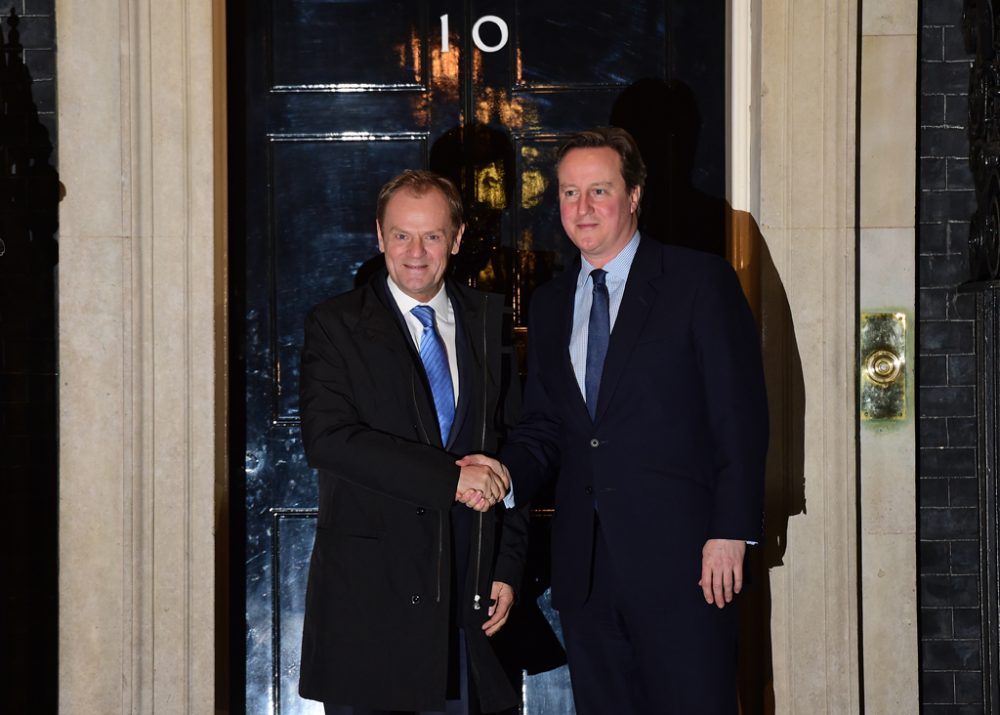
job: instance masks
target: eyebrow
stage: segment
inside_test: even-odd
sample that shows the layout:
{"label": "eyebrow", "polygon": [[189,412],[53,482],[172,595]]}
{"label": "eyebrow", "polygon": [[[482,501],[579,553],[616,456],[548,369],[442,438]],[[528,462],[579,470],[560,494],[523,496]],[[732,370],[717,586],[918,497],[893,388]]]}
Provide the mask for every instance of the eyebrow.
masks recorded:
{"label": "eyebrow", "polygon": [[[396,233],[415,234],[420,232],[412,231],[398,226],[392,225],[386,230],[390,233]],[[442,233],[447,234],[447,229],[443,228],[435,228],[423,232],[419,235],[440,234]]]}
{"label": "eyebrow", "polygon": [[[612,181],[601,181],[595,182],[585,185],[588,187],[601,186],[613,186],[614,182]],[[574,183],[560,183],[559,186],[560,189],[572,187],[577,187],[578,185]]]}

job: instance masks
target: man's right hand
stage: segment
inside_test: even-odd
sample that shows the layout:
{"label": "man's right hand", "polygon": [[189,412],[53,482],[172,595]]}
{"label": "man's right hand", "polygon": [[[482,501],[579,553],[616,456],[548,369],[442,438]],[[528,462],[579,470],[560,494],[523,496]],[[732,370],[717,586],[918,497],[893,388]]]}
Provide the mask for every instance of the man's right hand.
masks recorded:
{"label": "man's right hand", "polygon": [[[456,491],[456,499],[477,511],[484,512],[502,500],[509,490],[510,483],[508,473],[496,460],[480,455],[471,455],[455,462],[461,467],[460,475]],[[490,465],[492,461],[496,466]]]}

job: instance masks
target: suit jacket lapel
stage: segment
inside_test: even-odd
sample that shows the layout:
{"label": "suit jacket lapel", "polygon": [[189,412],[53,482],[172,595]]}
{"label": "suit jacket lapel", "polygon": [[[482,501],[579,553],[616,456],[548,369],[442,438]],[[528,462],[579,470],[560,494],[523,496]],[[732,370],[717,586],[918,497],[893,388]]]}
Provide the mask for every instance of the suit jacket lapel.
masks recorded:
{"label": "suit jacket lapel", "polygon": [[595,421],[599,421],[611,400],[617,383],[628,363],[628,359],[648,317],[657,290],[652,281],[663,271],[652,238],[641,239],[631,266],[623,297],[611,335],[603,369]]}
{"label": "suit jacket lapel", "polygon": [[[568,404],[568,410],[585,429],[590,423],[590,417],[585,398],[577,382],[569,351],[574,316],[576,284],[582,262],[578,254],[571,266],[553,281],[557,281],[558,291],[553,301],[553,315],[557,316],[556,337],[559,360],[556,371],[556,375],[560,381],[552,390],[552,394],[564,397]],[[539,340],[538,336],[529,335],[529,340]]]}

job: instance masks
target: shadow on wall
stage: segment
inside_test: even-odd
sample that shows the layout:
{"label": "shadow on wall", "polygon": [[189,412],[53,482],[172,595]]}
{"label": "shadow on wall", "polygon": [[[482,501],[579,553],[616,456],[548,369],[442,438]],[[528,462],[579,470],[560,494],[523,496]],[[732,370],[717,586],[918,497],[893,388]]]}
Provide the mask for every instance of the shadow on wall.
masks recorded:
{"label": "shadow on wall", "polygon": [[50,163],[53,147],[47,129],[40,123],[32,92],[32,78],[24,63],[18,28],[20,19],[13,9],[0,25],[0,270],[0,474],[0,499],[8,508],[0,541],[15,546],[5,550],[3,581],[5,585],[0,634],[4,654],[0,667],[4,676],[0,706],[2,712],[56,713],[57,701],[57,463],[55,274],[59,189],[58,175]]}
{"label": "shadow on wall", "polygon": [[692,181],[701,117],[694,92],[683,81],[646,78],[633,83],[616,99],[609,123],[626,129],[635,138],[648,170],[640,217],[640,229],[665,242],[728,257],[740,253],[738,272],[760,325],[770,416],[770,440],[766,480],[764,544],[750,550],[747,585],[741,606],[740,701],[742,715],[771,715],[775,712],[771,628],[772,603],[768,570],[784,564],[789,517],[805,512],[804,449],[805,390],[802,366],[787,296],[767,246],[754,219],[744,212],[734,212],[722,197],[711,196],[694,187]]}
{"label": "shadow on wall", "polygon": [[749,569],[750,587],[741,615],[741,633],[744,640],[755,644],[754,648],[741,650],[740,684],[744,715],[775,713],[771,633],[772,601],[769,570],[784,565],[790,517],[806,513],[804,459],[805,409],[805,390],[802,364],[787,295],[767,245],[755,222],[750,218],[750,241],[759,279],[758,318],[762,335],[762,347],[770,417],[770,440],[767,464],[765,496],[764,543],[753,552],[759,557],[750,561]]}
{"label": "shadow on wall", "polygon": [[664,242],[725,256],[726,242],[726,205],[723,198],[709,195],[694,187],[692,180],[701,125],[701,115],[694,92],[682,81],[645,78],[634,82],[620,94],[613,105],[609,121],[611,125],[626,129],[635,139],[647,169],[646,183],[641,202],[639,230]]}

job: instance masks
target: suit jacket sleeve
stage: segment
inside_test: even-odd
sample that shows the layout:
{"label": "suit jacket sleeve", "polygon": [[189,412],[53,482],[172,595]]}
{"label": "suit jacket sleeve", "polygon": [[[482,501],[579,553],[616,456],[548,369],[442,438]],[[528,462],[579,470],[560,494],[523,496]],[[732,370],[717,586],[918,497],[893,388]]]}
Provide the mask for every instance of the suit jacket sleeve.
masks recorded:
{"label": "suit jacket sleeve", "polygon": [[[529,501],[515,492],[516,508],[512,510],[505,510],[502,504],[493,507],[503,511],[499,548],[494,568],[494,580],[508,584],[519,596],[527,556],[530,510]],[[509,340],[509,333],[505,328],[503,336],[505,345],[502,349],[501,360],[502,389],[504,397],[498,406],[502,411],[496,420],[502,440],[510,435],[521,413],[521,389],[516,356]]]}
{"label": "suit jacket sleeve", "polygon": [[[499,548],[495,562],[493,580],[505,583],[512,587],[515,593],[519,595],[527,556],[530,509],[528,503],[523,503],[512,510],[508,510],[503,514]],[[493,508],[504,509],[501,505]]]}
{"label": "suit jacket sleeve", "polygon": [[[538,339],[529,339],[527,362],[527,379],[521,417],[501,451],[500,458],[510,471],[515,491],[515,499],[519,505],[529,503],[558,469],[561,427],[558,414],[542,378],[539,363]],[[545,299],[536,293],[529,318],[529,336],[538,336],[540,330],[553,328],[541,324],[536,307]]]}
{"label": "suit jacket sleeve", "polygon": [[761,538],[766,450],[768,443],[768,413],[758,333],[752,315],[734,271],[724,261],[712,262],[714,272],[700,285],[695,304],[692,326],[694,343],[702,378],[714,451],[715,501],[709,537],[756,541]]}
{"label": "suit jacket sleeve", "polygon": [[373,428],[361,419],[358,400],[364,397],[355,394],[350,365],[358,356],[347,357],[338,346],[354,339],[335,318],[319,309],[315,309],[307,315],[301,367],[301,406],[303,442],[308,463],[315,468],[332,472],[339,477],[379,493],[435,509],[447,509],[454,501],[460,471],[453,456],[440,447],[408,439]]}

